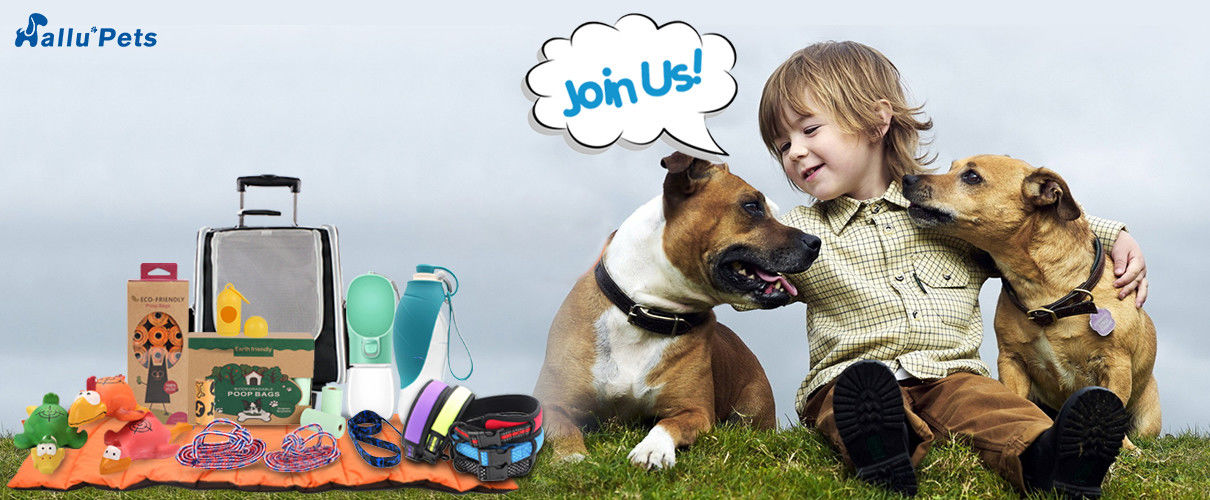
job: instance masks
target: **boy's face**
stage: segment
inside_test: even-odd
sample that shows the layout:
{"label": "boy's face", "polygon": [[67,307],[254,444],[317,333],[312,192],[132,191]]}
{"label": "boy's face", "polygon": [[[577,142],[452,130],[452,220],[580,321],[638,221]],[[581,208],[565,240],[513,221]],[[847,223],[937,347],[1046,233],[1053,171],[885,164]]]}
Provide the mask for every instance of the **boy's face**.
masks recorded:
{"label": "boy's face", "polygon": [[[822,111],[808,115],[801,115],[788,106],[783,106],[782,112],[788,131],[776,141],[785,174],[800,189],[823,202],[845,194],[859,201],[882,196],[890,182],[883,167],[882,141],[873,141],[858,135],[843,132],[832,117]],[[806,102],[813,111],[824,109],[807,96]]]}

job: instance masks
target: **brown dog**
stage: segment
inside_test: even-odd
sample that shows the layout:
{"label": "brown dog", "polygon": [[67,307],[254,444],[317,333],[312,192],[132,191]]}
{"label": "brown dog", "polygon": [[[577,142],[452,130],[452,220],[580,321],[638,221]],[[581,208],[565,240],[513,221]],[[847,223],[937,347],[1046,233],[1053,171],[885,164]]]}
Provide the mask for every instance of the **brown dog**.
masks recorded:
{"label": "brown dog", "polygon": [[[1074,391],[1089,385],[1105,386],[1119,397],[1132,417],[1133,431],[1146,436],[1158,435],[1162,423],[1156,382],[1152,374],[1156,351],[1155,328],[1149,316],[1130,301],[1118,301],[1108,248],[1096,256],[1093,234],[1064,180],[1056,172],[1004,156],[981,155],[954,162],[948,174],[907,176],[903,181],[905,195],[912,203],[908,212],[917,223],[958,237],[989,253],[1003,275],[1004,287],[996,307],[995,328],[999,349],[998,365],[1000,381],[1016,393],[1057,410]],[[1109,332],[1106,313],[1116,325]],[[1103,260],[1099,269],[1094,267],[1098,256]],[[1089,293],[1080,290],[1087,283]]]}
{"label": "brown dog", "polygon": [[804,272],[818,255],[820,239],[776,222],[763,195],[721,165],[675,153],[661,162],[668,169],[662,195],[645,204],[625,220],[606,245],[595,270],[581,277],[563,302],[549,330],[546,357],[534,392],[545,408],[545,432],[559,458],[578,460],[586,453],[582,429],[603,420],[656,421],[653,429],[628,455],[633,464],[650,469],[675,465],[675,447],[687,446],[716,422],[733,419],[768,430],[776,426],[772,391],[760,363],[734,332],[715,321],[711,308],[724,302],[770,308],[787,304],[797,292],[780,273]]}

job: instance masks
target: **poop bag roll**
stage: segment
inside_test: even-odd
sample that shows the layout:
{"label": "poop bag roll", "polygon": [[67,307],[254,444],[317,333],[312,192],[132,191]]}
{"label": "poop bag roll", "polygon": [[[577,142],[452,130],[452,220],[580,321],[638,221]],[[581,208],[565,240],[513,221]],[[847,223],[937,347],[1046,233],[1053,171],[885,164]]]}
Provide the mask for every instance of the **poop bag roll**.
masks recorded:
{"label": "poop bag roll", "polygon": [[322,389],[319,410],[329,414],[338,415],[342,414],[343,400],[343,391],[339,385],[329,384]]}

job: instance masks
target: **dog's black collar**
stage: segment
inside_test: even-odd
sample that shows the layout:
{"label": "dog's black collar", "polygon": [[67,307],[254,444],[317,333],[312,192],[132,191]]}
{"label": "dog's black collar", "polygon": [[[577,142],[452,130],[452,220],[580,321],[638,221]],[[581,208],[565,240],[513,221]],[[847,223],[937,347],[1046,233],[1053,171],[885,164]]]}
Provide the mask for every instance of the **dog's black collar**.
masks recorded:
{"label": "dog's black collar", "polygon": [[650,308],[637,304],[624,293],[612,279],[605,268],[603,255],[595,267],[595,276],[598,287],[605,296],[617,307],[627,314],[627,319],[629,323],[643,329],[660,334],[674,336],[687,333],[693,328],[707,321],[712,316],[710,311],[691,313],[676,313]]}
{"label": "dog's black collar", "polygon": [[1093,237],[1094,251],[1094,261],[1090,276],[1086,282],[1060,299],[1047,305],[1031,310],[1024,305],[1007,279],[1003,279],[1003,288],[1012,303],[1037,325],[1044,327],[1054,323],[1059,319],[1070,316],[1097,313],[1097,307],[1090,292],[1102,276],[1104,264],[1103,249],[1100,239]]}

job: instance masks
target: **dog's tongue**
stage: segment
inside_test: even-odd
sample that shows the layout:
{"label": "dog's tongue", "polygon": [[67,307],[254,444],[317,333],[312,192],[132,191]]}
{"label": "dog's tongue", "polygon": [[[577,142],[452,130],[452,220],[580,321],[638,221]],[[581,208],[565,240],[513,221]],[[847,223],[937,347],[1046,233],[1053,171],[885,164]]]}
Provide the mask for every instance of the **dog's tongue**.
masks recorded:
{"label": "dog's tongue", "polygon": [[785,290],[792,296],[797,296],[797,289],[782,275],[770,275],[756,268],[755,272],[761,279],[767,282],[772,283],[780,282]]}

